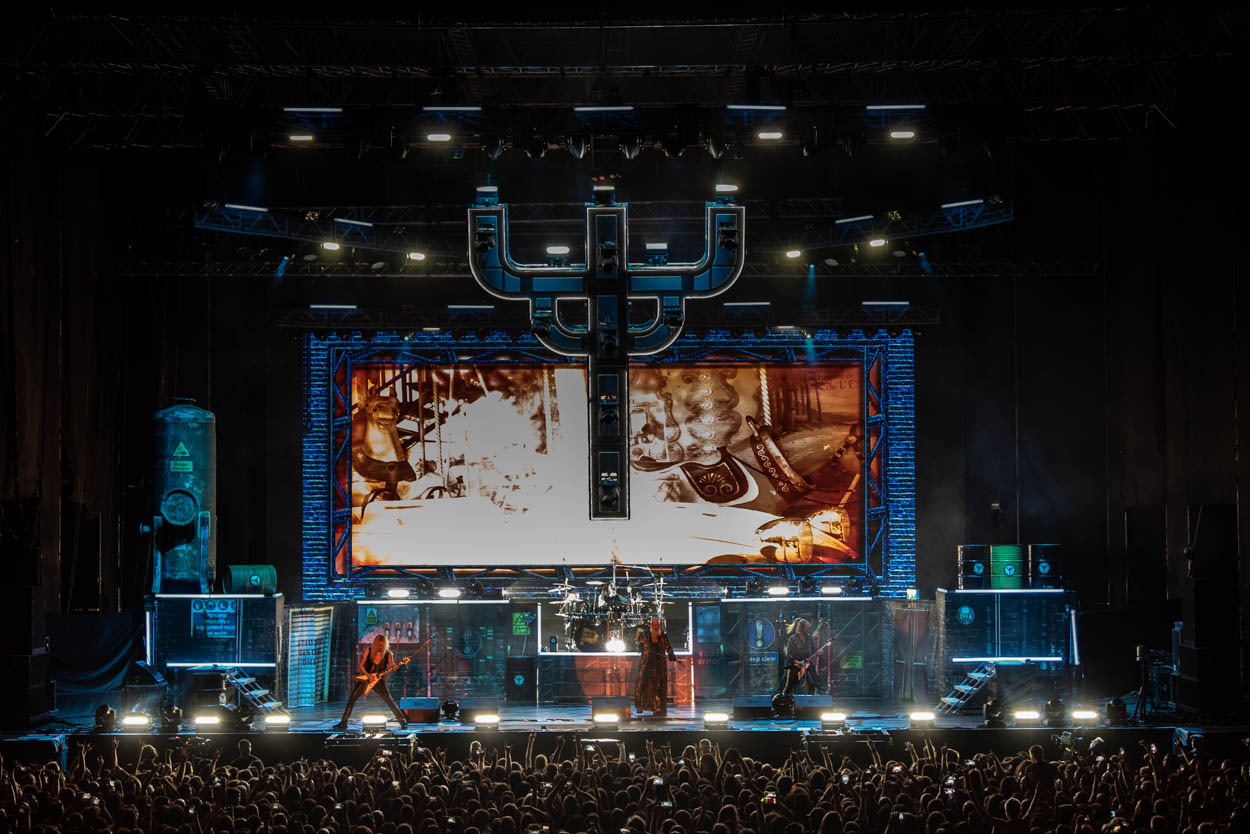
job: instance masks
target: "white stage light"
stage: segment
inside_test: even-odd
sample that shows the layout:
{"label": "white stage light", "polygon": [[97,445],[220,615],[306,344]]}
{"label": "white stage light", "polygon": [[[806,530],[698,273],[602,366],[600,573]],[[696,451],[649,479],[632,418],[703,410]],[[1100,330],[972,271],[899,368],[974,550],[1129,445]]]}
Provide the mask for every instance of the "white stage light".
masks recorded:
{"label": "white stage light", "polygon": [[456,599],[460,597],[462,592],[459,588],[450,587],[448,588],[442,588],[438,590],[438,596],[443,599]]}
{"label": "white stage light", "polygon": [[909,140],[914,138],[916,134],[911,130],[895,130],[890,132],[890,138],[898,140]]}
{"label": "white stage light", "polygon": [[936,717],[934,713],[930,711],[917,711],[909,714],[910,725],[914,727],[921,726],[932,726],[935,722]]}
{"label": "white stage light", "polygon": [[757,135],[760,140],[778,140],[783,137],[783,133],[780,131],[760,131]]}
{"label": "white stage light", "polygon": [[870,247],[877,248],[884,246],[886,242],[884,239],[879,238],[875,238],[868,241]]}
{"label": "white stage light", "polygon": [[322,243],[323,249],[330,251],[336,251],[340,249],[340,244],[336,242],[331,241],[327,241]]}
{"label": "white stage light", "polygon": [[427,134],[426,141],[433,142],[448,142],[452,139],[451,134],[439,132],[437,133],[433,133]]}
{"label": "white stage light", "polygon": [[593,722],[597,725],[610,725],[619,724],[620,718],[618,712],[598,712],[593,715]]}
{"label": "white stage light", "polygon": [[736,184],[718,183],[715,187],[715,191],[718,193],[725,194],[736,193],[739,188]]}
{"label": "white stage light", "polygon": [[1072,719],[1076,721],[1089,721],[1098,722],[1101,718],[1099,711],[1085,709],[1074,710],[1071,714]]}
{"label": "white stage light", "polygon": [[1028,722],[1036,721],[1040,719],[1040,712],[1036,710],[1016,710],[1013,714],[1016,721],[1019,722],[1023,721]]}
{"label": "white stage light", "polygon": [[500,716],[496,713],[480,713],[473,716],[473,723],[478,726],[492,726],[497,727],[500,722]]}
{"label": "white stage light", "polygon": [[393,599],[405,599],[409,598],[411,593],[409,589],[403,588],[394,588],[388,589],[387,594],[388,598]]}
{"label": "white stage light", "polygon": [[289,715],[281,714],[273,714],[264,716],[264,725],[266,729],[281,728],[288,728],[291,720]]}
{"label": "white stage light", "polygon": [[802,251],[797,249],[792,249],[785,252],[786,257],[790,259],[797,259],[802,255]]}
{"label": "white stage light", "polygon": [[150,726],[151,721],[147,715],[139,714],[128,714],[122,717],[122,725],[128,729],[144,729]]}
{"label": "white stage light", "polygon": [[197,715],[193,718],[193,722],[197,728],[202,727],[215,727],[221,724],[220,716],[212,714],[205,714],[203,715]]}
{"label": "white stage light", "polygon": [[606,647],[608,652],[615,653],[622,653],[626,650],[625,642],[619,637],[613,637],[607,641]]}
{"label": "white stage light", "polygon": [[786,596],[790,595],[790,587],[783,585],[776,585],[768,587],[767,594],[775,597]]}
{"label": "white stage light", "polygon": [[549,255],[555,255],[557,256],[568,255],[570,250],[568,246],[564,245],[548,245],[545,252]]}
{"label": "white stage light", "polygon": [[291,134],[289,137],[289,141],[294,142],[312,142],[315,137],[311,134]]}
{"label": "white stage light", "polygon": [[820,594],[826,596],[835,596],[843,594],[843,587],[836,585],[823,585],[820,589]]}
{"label": "white stage light", "polygon": [[384,727],[387,721],[387,717],[383,714],[364,714],[361,719],[362,727]]}

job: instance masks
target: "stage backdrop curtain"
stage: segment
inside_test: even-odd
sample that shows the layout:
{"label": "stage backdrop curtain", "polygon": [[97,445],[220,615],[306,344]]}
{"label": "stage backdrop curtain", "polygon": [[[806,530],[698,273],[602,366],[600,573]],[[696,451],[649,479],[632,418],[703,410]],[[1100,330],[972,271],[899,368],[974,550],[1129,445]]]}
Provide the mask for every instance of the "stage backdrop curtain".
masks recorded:
{"label": "stage backdrop curtain", "polygon": [[134,611],[117,614],[68,614],[47,616],[47,627],[50,644],[50,677],[55,680],[58,694],[75,694],[104,692],[121,688],[127,671],[133,661],[142,659],[141,622]]}

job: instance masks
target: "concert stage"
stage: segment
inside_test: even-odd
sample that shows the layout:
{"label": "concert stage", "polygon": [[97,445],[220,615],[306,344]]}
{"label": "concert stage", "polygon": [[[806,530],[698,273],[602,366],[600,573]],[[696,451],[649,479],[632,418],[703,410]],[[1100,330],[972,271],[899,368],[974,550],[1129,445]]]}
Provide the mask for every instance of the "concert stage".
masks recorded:
{"label": "concert stage", "polygon": [[671,746],[676,758],[686,746],[708,737],[725,749],[733,747],[754,758],[779,763],[793,750],[826,746],[837,761],[845,755],[864,765],[872,760],[866,743],[872,740],[885,760],[906,758],[905,744],[910,741],[919,746],[925,736],[966,756],[991,750],[1003,756],[1040,743],[1054,760],[1065,756],[1065,732],[1083,744],[1100,737],[1108,750],[1138,751],[1140,742],[1166,750],[1188,749],[1194,737],[1202,736],[1211,755],[1238,758],[1246,754],[1241,741],[1250,731],[1250,727],[1207,727],[1173,722],[1147,726],[1023,727],[985,728],[977,715],[938,715],[933,729],[911,728],[908,716],[915,706],[888,702],[839,704],[848,717],[844,729],[823,729],[819,721],[766,719],[732,720],[726,726],[704,727],[707,712],[732,712],[729,701],[711,701],[694,707],[672,707],[665,719],[643,717],[612,726],[594,725],[589,706],[502,706],[498,728],[455,723],[411,724],[403,731],[392,718],[384,730],[361,731],[360,715],[376,713],[375,703],[357,712],[345,733],[332,729],[341,714],[341,703],[293,710],[289,729],[195,732],[185,725],[179,733],[149,732],[96,733],[89,718],[55,731],[39,731],[0,737],[0,751],[6,758],[33,761],[56,759],[64,765],[68,755],[84,743],[107,755],[111,749],[110,738],[118,738],[121,761],[134,761],[141,744],[152,744],[160,750],[183,745],[206,745],[230,760],[239,740],[250,739],[255,753],[267,763],[303,758],[328,758],[344,765],[362,765],[380,749],[390,749],[393,755],[416,755],[418,747],[446,748],[449,761],[463,758],[474,740],[489,748],[510,745],[514,756],[522,755],[530,733],[537,733],[534,752],[550,755],[564,736],[564,757],[574,755],[573,743],[602,745],[605,755],[616,756],[618,739],[629,753],[645,754],[647,742]]}

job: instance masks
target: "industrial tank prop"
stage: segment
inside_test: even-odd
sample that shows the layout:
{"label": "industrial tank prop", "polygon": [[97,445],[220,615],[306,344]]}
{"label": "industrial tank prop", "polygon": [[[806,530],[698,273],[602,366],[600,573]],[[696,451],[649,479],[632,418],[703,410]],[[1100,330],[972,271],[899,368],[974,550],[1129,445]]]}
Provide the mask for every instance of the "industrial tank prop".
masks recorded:
{"label": "industrial tank prop", "polygon": [[216,471],[215,438],[215,415],[185,399],[175,398],[175,404],[154,415],[154,470],[152,474],[152,493],[155,505],[151,533],[153,564],[152,593],[209,593],[216,573],[215,511]]}

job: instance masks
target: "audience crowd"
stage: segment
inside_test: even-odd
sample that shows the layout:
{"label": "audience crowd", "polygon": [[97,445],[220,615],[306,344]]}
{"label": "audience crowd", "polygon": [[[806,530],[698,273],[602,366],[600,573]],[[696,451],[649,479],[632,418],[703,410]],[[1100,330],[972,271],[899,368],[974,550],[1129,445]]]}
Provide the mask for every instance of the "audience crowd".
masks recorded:
{"label": "audience crowd", "polygon": [[1250,831],[1250,765],[1210,759],[1199,750],[1175,753],[1147,748],[1112,751],[1080,742],[1069,745],[1061,761],[1049,761],[1039,745],[1015,755],[977,754],[970,758],[926,740],[919,751],[909,743],[896,762],[883,756],[881,745],[868,745],[871,763],[833,758],[825,748],[793,753],[782,763],[758,761],[705,740],[677,752],[651,743],[631,754],[620,741],[557,738],[551,755],[535,754],[533,733],[525,751],[486,750],[475,740],[466,761],[448,761],[445,751],[422,749],[412,758],[382,751],[359,770],[324,760],[269,764],[254,755],[245,741],[226,755],[190,745],[163,753],[145,744],[134,762],[118,762],[117,742],[101,756],[78,746],[67,768],[0,761],[0,829],[8,831],[222,834],[547,834],[589,832],[600,834],[870,834],[1001,834],[1125,832],[1204,834]]}

